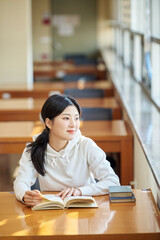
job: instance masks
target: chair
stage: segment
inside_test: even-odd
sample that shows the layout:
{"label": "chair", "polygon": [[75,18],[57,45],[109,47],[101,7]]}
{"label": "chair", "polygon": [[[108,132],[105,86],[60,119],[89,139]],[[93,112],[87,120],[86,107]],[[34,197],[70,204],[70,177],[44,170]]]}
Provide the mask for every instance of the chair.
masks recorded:
{"label": "chair", "polygon": [[96,66],[97,65],[97,61],[94,59],[85,58],[83,59],[75,59],[74,61],[75,65],[91,65]]}
{"label": "chair", "polygon": [[82,108],[82,112],[81,119],[84,121],[96,121],[111,120],[113,119],[113,113],[112,109],[108,108]]}
{"label": "chair", "polygon": [[73,61],[77,59],[86,59],[87,57],[87,55],[82,53],[74,53],[72,54],[65,54],[64,57],[65,60],[73,60]]}
{"label": "chair", "polygon": [[76,82],[80,80],[82,80],[86,82],[87,80],[87,82],[90,81],[94,81],[96,80],[96,76],[92,74],[68,74],[66,75],[62,78],[63,83],[64,82]]}
{"label": "chair", "polygon": [[93,58],[88,58],[88,56],[84,54],[78,53],[74,53],[76,54],[66,54],[64,57],[65,60],[69,60],[73,61],[75,65],[95,65],[97,64],[97,60]]}
{"label": "chair", "polygon": [[40,187],[38,178],[37,176],[36,182],[31,186],[31,190],[36,190],[34,189],[39,190],[40,190]]}
{"label": "chair", "polygon": [[103,98],[105,94],[104,90],[102,89],[86,88],[82,89],[72,88],[68,88],[70,89],[65,89],[64,92],[65,95],[69,95],[75,98]]}

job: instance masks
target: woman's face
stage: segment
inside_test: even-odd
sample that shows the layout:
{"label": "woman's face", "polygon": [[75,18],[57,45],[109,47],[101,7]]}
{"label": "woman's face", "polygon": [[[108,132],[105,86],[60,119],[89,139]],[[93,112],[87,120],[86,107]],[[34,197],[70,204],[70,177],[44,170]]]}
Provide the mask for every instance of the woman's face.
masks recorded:
{"label": "woman's face", "polygon": [[54,118],[54,120],[50,120],[48,119],[46,123],[50,130],[50,136],[53,137],[54,140],[60,140],[65,141],[72,140],[74,137],[76,133],[79,128],[80,124],[79,118],[79,114],[77,109],[75,106],[71,105],[72,106],[68,106],[61,114]]}

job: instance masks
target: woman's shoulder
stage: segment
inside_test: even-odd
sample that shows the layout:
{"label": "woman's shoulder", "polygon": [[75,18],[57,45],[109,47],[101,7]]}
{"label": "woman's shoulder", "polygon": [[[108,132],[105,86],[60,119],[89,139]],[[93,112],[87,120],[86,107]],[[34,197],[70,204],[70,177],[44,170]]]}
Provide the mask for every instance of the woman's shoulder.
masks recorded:
{"label": "woman's shoulder", "polygon": [[93,146],[95,146],[93,147],[97,146],[95,142],[90,138],[83,135],[82,134],[80,141],[83,146],[90,146],[88,145]]}
{"label": "woman's shoulder", "polygon": [[92,138],[86,137],[82,135],[81,138],[80,148],[84,155],[87,156],[95,156],[100,155],[98,156],[105,155],[104,151],[91,139]]}
{"label": "woman's shoulder", "polygon": [[30,151],[30,148],[28,146],[28,144],[27,144],[22,153],[21,158],[22,159],[26,159],[30,158],[30,153],[31,155]]}

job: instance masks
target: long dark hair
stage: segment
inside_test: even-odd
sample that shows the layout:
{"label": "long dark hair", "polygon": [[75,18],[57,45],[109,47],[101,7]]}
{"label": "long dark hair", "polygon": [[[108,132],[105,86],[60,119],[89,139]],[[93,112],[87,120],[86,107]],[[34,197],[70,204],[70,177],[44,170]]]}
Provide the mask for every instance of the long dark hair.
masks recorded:
{"label": "long dark hair", "polygon": [[[62,95],[58,94],[54,94],[49,97],[45,102],[41,110],[41,116],[44,122],[47,117],[51,120],[52,120],[57,116],[61,114],[65,109],[67,107],[71,105],[74,105],[77,109],[80,115],[81,111],[79,104],[76,101],[76,100],[69,96]],[[41,134],[36,138],[36,140],[31,143],[27,146],[27,151],[30,152],[31,156],[31,160],[37,172],[43,176],[45,175],[45,169],[44,165],[45,159],[45,153],[47,145],[49,141],[49,129],[46,125],[45,128]]]}

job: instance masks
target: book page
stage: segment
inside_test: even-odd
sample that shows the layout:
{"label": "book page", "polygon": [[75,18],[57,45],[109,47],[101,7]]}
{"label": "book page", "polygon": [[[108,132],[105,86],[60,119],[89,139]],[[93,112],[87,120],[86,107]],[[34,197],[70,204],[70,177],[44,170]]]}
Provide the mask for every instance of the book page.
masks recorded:
{"label": "book page", "polygon": [[61,202],[63,205],[64,203],[61,197],[57,197],[56,195],[52,194],[44,194],[42,195],[43,199],[44,200],[48,201]]}
{"label": "book page", "polygon": [[75,196],[77,197],[72,196],[71,197],[67,197],[64,199],[64,203],[66,207],[97,207],[97,204],[93,197],[87,196]]}
{"label": "book page", "polygon": [[98,207],[96,202],[94,198],[90,196],[81,196],[73,197],[75,196],[67,197],[66,197],[63,201],[61,197],[58,197],[53,194],[45,194],[41,196],[43,197],[43,199],[41,203],[33,207],[32,210],[36,210],[53,209],[63,209],[66,207]]}
{"label": "book page", "polygon": [[41,203],[33,207],[32,210],[36,210],[49,209],[63,209],[64,207],[64,203],[61,197],[57,197],[53,194],[45,194],[40,196],[42,196],[42,198],[43,198]]}
{"label": "book page", "polygon": [[60,202],[56,202],[46,201],[47,202],[43,202],[33,207],[32,206],[32,210],[40,210],[55,209],[64,209],[64,204],[63,206]]}

